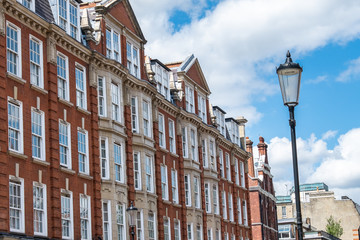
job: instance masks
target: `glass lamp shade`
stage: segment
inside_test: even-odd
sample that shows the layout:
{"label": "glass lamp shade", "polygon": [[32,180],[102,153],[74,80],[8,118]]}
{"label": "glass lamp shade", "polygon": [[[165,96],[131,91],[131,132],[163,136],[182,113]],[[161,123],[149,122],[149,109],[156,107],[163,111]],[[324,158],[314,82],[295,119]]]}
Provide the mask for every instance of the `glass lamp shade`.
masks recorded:
{"label": "glass lamp shade", "polygon": [[279,79],[280,86],[282,94],[284,105],[289,106],[295,106],[298,104],[299,98],[300,85],[302,69],[298,63],[293,63],[291,57],[290,53],[288,50],[286,62],[282,64],[277,68],[277,72]]}
{"label": "glass lamp shade", "polygon": [[138,210],[137,208],[133,206],[133,202],[131,202],[131,206],[126,210],[129,216],[129,226],[135,226],[136,224],[136,215]]}

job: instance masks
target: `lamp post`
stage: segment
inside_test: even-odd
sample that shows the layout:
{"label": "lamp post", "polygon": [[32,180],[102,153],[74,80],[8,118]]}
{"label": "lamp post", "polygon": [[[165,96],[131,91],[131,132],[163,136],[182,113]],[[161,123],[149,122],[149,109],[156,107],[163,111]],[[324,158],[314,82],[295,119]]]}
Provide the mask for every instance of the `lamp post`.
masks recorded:
{"label": "lamp post", "polygon": [[289,110],[290,118],[289,123],[291,130],[292,153],[293,163],[294,182],[295,188],[295,199],[296,203],[297,219],[298,239],[303,240],[303,234],[302,223],[301,210],[300,199],[299,182],[298,165],[297,156],[296,139],[295,128],[296,122],[294,118],[294,107],[298,104],[299,96],[302,67],[297,63],[293,63],[291,57],[289,50],[286,56],[287,57],[285,63],[280,65],[277,69],[278,76],[283,99],[284,105],[288,106]]}
{"label": "lamp post", "polygon": [[130,206],[126,211],[128,212],[129,220],[129,225],[131,228],[131,237],[132,235],[131,239],[134,240],[135,230],[136,218],[136,214],[138,210],[135,206],[134,208],[133,202],[132,200]]}

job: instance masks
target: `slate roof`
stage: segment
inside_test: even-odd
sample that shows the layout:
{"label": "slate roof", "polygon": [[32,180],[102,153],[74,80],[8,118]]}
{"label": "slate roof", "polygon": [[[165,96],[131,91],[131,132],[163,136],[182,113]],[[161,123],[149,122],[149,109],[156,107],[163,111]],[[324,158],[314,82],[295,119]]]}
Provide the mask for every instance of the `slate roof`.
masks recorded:
{"label": "slate roof", "polygon": [[35,3],[35,13],[37,14],[49,23],[54,22],[54,19],[50,5],[48,0],[36,0]]}

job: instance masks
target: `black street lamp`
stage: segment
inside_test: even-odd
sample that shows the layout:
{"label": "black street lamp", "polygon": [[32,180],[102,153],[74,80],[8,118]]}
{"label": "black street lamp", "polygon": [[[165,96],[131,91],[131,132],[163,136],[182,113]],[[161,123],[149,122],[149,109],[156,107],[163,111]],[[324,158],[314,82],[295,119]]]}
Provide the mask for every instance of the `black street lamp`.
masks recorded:
{"label": "black street lamp", "polygon": [[129,225],[131,228],[131,234],[132,238],[130,239],[134,240],[135,231],[134,227],[135,229],[136,221],[136,216],[138,209],[133,205],[133,201],[132,200],[130,206],[126,211],[128,212],[129,220]]}
{"label": "black street lamp", "polygon": [[294,118],[294,107],[298,104],[299,96],[302,67],[297,63],[293,63],[291,57],[289,50],[286,56],[287,57],[285,63],[280,65],[277,69],[278,76],[283,99],[284,105],[288,106],[289,110],[290,116],[289,124],[291,129],[292,153],[293,161],[293,166],[295,189],[295,199],[296,203],[297,219],[298,239],[302,240],[303,238],[302,219],[301,212],[300,198],[299,183],[298,164],[297,157],[296,138],[295,129],[296,122]]}

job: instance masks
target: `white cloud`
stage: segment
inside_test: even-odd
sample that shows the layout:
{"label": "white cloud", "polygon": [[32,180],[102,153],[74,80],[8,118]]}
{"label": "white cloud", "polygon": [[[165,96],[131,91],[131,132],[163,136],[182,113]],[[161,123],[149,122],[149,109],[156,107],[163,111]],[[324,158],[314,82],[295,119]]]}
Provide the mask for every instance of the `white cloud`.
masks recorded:
{"label": "white cloud", "polygon": [[314,79],[310,79],[305,81],[306,84],[316,84],[326,81],[328,78],[328,76],[324,75],[322,75],[317,77]]}
{"label": "white cloud", "polygon": [[337,81],[342,82],[346,82],[350,81],[355,78],[359,78],[360,70],[360,57],[356,59],[351,61],[347,69],[341,73],[339,75],[336,79]]}
{"label": "white cloud", "polygon": [[[287,48],[292,50],[294,60],[300,56],[331,42],[344,43],[358,37],[360,32],[360,2],[356,0],[350,0],[340,3],[336,0],[308,0],[300,1],[292,0],[288,1],[278,0],[222,0],[212,11],[200,12],[207,8],[207,1],[183,0],[132,0],[132,4],[148,42],[145,48],[147,54],[164,62],[182,60],[192,53],[198,57],[212,92],[210,101],[215,105],[219,105],[227,111],[230,116],[244,115],[249,121],[254,123],[259,120],[262,116],[254,106],[254,101],[263,101],[266,97],[278,92],[275,70],[275,66],[284,61]],[[171,16],[177,9],[188,13],[192,20],[190,24],[183,26],[178,32],[174,32],[173,25],[169,20]],[[274,79],[268,80],[263,78],[264,74],[272,74]],[[201,15],[205,16],[199,19]]]}
{"label": "white cloud", "polygon": [[325,140],[327,140],[335,137],[337,133],[338,132],[334,130],[330,130],[328,131],[322,135],[322,139]]}
{"label": "white cloud", "polygon": [[[360,137],[360,128],[354,128],[338,138],[338,144],[332,149],[328,149],[326,142],[322,139],[317,139],[313,134],[307,139],[297,138],[297,144],[298,160],[300,181],[302,183],[324,182],[338,195],[346,195],[360,203],[360,193],[359,189],[360,175],[360,165],[359,163],[360,149],[358,145]],[[274,176],[274,184],[277,192],[284,193],[284,184],[290,181],[293,183],[291,145],[290,139],[284,138],[280,138],[276,137],[270,140],[268,151],[269,157],[269,162],[272,168],[272,173]]]}

